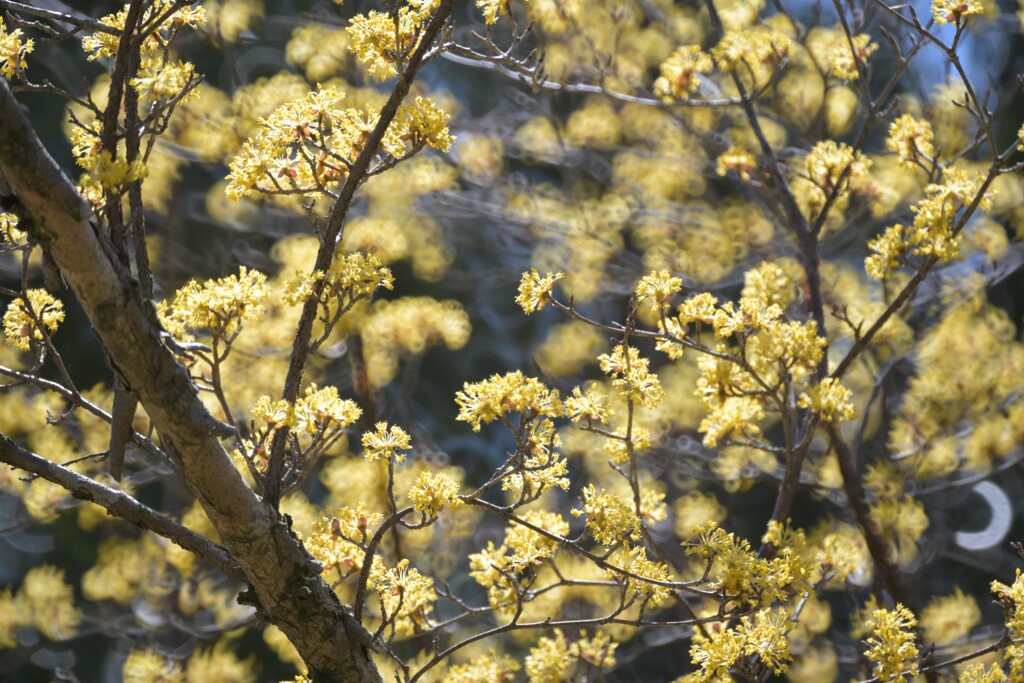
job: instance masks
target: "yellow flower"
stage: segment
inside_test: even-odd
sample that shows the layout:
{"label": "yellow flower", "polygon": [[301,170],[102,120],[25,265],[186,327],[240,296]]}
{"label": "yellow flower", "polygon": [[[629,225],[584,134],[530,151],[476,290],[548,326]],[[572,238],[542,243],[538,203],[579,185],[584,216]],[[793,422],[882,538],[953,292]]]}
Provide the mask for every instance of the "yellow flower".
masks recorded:
{"label": "yellow flower", "polygon": [[934,17],[937,23],[942,24],[950,23],[959,24],[969,16],[984,13],[984,7],[981,0],[933,0],[931,8]]}
{"label": "yellow flower", "polygon": [[698,74],[710,72],[714,66],[711,56],[706,53],[697,45],[680,46],[660,67],[660,76],[654,83],[654,93],[669,103],[674,99],[685,99],[699,88],[701,81]]}
{"label": "yellow flower", "polygon": [[663,304],[672,296],[680,291],[682,287],[682,282],[681,278],[673,276],[667,270],[653,272],[643,277],[634,289],[638,299],[653,299],[659,306]]}
{"label": "yellow flower", "polygon": [[570,653],[569,647],[561,630],[556,628],[553,638],[544,637],[540,638],[535,646],[531,648],[530,653],[525,660],[525,667],[530,683],[561,683],[566,679],[566,675],[573,663]]}
{"label": "yellow flower", "polygon": [[[512,657],[496,654],[492,649],[488,654],[477,657],[467,663],[454,665],[446,672],[444,680],[447,683],[512,683],[515,678],[515,672],[519,670],[520,664]],[[498,0],[504,4],[506,0]]]}
{"label": "yellow flower", "polygon": [[721,177],[725,177],[730,173],[736,173],[742,181],[749,182],[751,178],[750,172],[757,168],[757,161],[755,156],[742,147],[738,146],[732,146],[716,158],[716,174]]}
{"label": "yellow flower", "polygon": [[469,422],[475,431],[479,431],[482,424],[498,419],[506,412],[520,412],[534,417],[541,416],[552,418],[562,416],[563,408],[558,392],[545,386],[540,380],[524,376],[519,370],[505,375],[493,375],[486,380],[474,383],[465,383],[463,390],[457,393],[456,402],[460,409],[458,420]]}
{"label": "yellow flower", "polygon": [[8,32],[0,16],[0,75],[8,79],[12,79],[15,73],[27,67],[26,55],[32,52],[34,48],[33,40],[22,40],[22,31],[18,29]]}
{"label": "yellow flower", "polygon": [[454,509],[462,505],[463,501],[459,497],[459,484],[446,475],[441,473],[421,473],[409,493],[409,498],[415,508],[431,517],[435,517],[439,512],[447,508]]}
{"label": "yellow flower", "polygon": [[852,392],[840,384],[837,378],[827,378],[800,395],[797,405],[810,409],[819,415],[824,422],[837,423],[855,418],[856,411],[852,403]]}
{"label": "yellow flower", "polygon": [[[867,62],[868,58],[878,49],[878,45],[872,42],[870,36],[866,34],[860,34],[853,37],[847,42],[845,35],[840,44],[836,45],[832,50],[830,71],[832,75],[845,80],[856,80],[860,77],[857,65],[858,61],[863,64]],[[852,43],[853,49],[852,51],[849,43]]]}
{"label": "yellow flower", "polygon": [[572,509],[573,516],[586,515],[586,528],[593,538],[602,545],[611,546],[640,539],[640,520],[630,503],[619,496],[602,489],[600,493],[596,492],[594,486],[590,485],[581,491],[583,510]]}
{"label": "yellow flower", "polygon": [[411,448],[410,436],[401,428],[397,426],[388,427],[388,422],[377,422],[374,431],[364,433],[362,437],[362,443],[364,450],[364,457],[370,461],[381,459],[390,460],[400,464],[406,457],[397,452],[401,450],[407,450]]}
{"label": "yellow flower", "polygon": [[934,136],[931,125],[928,121],[916,118],[910,114],[903,114],[890,125],[885,147],[899,156],[901,167],[912,167],[920,163],[926,163],[930,159],[934,158],[934,151],[933,142]]}
{"label": "yellow flower", "polygon": [[919,671],[918,652],[914,631],[917,621],[912,612],[901,604],[897,604],[893,610],[876,609],[867,625],[873,633],[866,641],[868,648],[864,655],[875,664],[873,672],[882,682],[894,681],[898,683],[904,683],[908,676],[912,679],[917,676]]}
{"label": "yellow flower", "polygon": [[73,637],[82,618],[82,614],[74,605],[74,590],[65,580],[64,571],[48,565],[43,565],[32,569],[27,574],[19,591],[19,597],[24,614],[39,631],[52,640],[63,640]]}
{"label": "yellow flower", "polygon": [[515,302],[520,305],[526,314],[543,309],[547,303],[555,282],[563,277],[563,272],[553,274],[549,273],[541,279],[536,269],[531,269],[531,273],[523,273],[519,287],[519,293]]}
{"label": "yellow flower", "polygon": [[422,576],[417,569],[409,567],[409,560],[403,559],[393,568],[386,570],[376,577],[371,577],[370,587],[379,591],[384,617],[390,620],[394,620],[396,632],[402,635],[410,635],[429,625],[428,619],[437,598],[433,579]]}
{"label": "yellow flower", "polygon": [[637,347],[620,345],[616,346],[610,354],[601,354],[598,358],[601,370],[613,378],[613,384],[620,389],[623,396],[647,408],[653,408],[659,405],[664,397],[664,392],[657,376],[648,370],[649,359],[641,357]]}
{"label": "yellow flower", "polygon": [[10,244],[15,244],[22,241],[26,234],[16,228],[20,219],[14,214],[0,211],[0,241],[6,242]]}
{"label": "yellow flower", "polygon": [[[55,299],[44,289],[29,289],[24,296],[16,299],[9,304],[3,318],[4,331],[8,344],[24,351],[29,351],[32,345],[44,339],[44,333],[51,334],[56,331],[58,324],[64,320],[65,315],[62,301]],[[42,330],[37,322],[42,324]]]}
{"label": "yellow flower", "polygon": [[201,283],[193,280],[177,291],[170,305],[164,309],[165,317],[171,324],[178,327],[207,330],[212,336],[229,337],[238,333],[244,320],[255,320],[264,314],[263,302],[269,297],[269,289],[266,284],[266,277],[263,273],[241,266],[238,274]]}

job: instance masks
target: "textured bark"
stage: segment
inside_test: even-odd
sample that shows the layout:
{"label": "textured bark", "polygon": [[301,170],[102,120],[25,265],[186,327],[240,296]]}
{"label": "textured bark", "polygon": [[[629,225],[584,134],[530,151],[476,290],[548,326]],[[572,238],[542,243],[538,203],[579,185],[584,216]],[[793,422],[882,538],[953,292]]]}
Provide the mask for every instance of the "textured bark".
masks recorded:
{"label": "textured bark", "polygon": [[235,469],[219,438],[225,428],[208,413],[186,371],[162,342],[161,330],[151,303],[143,299],[134,280],[114,254],[109,238],[90,222],[91,209],[43,147],[5,81],[0,78],[0,171],[35,221],[35,238],[46,246],[88,316],[117,371],[140,400],[184,478],[219,533],[223,545],[243,571],[261,618],[280,627],[298,648],[316,683],[376,683],[381,680],[368,650],[368,635],[350,616],[318,574],[319,568],[275,511],[260,500]]}

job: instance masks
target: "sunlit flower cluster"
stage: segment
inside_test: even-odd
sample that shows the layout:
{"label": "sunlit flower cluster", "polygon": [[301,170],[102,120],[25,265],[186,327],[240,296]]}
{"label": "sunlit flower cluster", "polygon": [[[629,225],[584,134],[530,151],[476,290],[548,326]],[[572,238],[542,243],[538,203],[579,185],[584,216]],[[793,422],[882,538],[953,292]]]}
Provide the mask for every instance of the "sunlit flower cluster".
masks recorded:
{"label": "sunlit flower cluster", "polygon": [[401,559],[397,565],[371,577],[369,585],[372,589],[379,591],[383,619],[393,623],[395,632],[401,635],[410,635],[428,626],[428,620],[437,597],[433,579],[422,575],[417,569],[410,567],[408,559]]}
{"label": "sunlit flower cluster", "polygon": [[27,67],[26,56],[34,50],[34,42],[30,39],[26,40],[22,39],[23,32],[19,29],[7,30],[2,18],[0,18],[0,74],[5,78],[10,79],[14,77],[15,73]]}
{"label": "sunlit flower cluster", "polygon": [[649,359],[641,357],[638,349],[633,346],[625,346],[620,344],[615,347],[611,353],[598,356],[598,360],[601,370],[613,378],[613,385],[620,389],[622,395],[644,407],[653,408],[661,403],[664,393],[657,375],[649,370]]}
{"label": "sunlit flower cluster", "polygon": [[389,426],[386,422],[377,422],[373,431],[364,432],[361,440],[364,451],[364,456],[367,460],[372,461],[380,459],[397,463],[403,462],[406,456],[399,451],[408,451],[411,447],[411,439],[407,432],[396,425]]}
{"label": "sunlit flower cluster", "polygon": [[8,306],[3,317],[4,332],[7,343],[20,350],[27,351],[44,339],[44,334],[52,334],[64,319],[65,315],[63,304],[43,289],[29,289],[23,297],[16,298]]}
{"label": "sunlit flower cluster", "polygon": [[685,99],[698,90],[701,84],[699,75],[711,71],[714,65],[711,56],[706,53],[697,45],[680,46],[660,67],[660,75],[653,85],[655,94],[670,102],[674,99]]}
{"label": "sunlit flower cluster", "polygon": [[931,125],[928,121],[916,118],[910,114],[904,114],[893,121],[889,128],[886,144],[886,148],[898,155],[901,167],[911,168],[921,164],[927,165],[930,160],[934,159],[935,152],[933,145],[934,136]]}
{"label": "sunlit flower cluster", "polygon": [[868,648],[864,655],[875,664],[873,673],[883,682],[893,681],[902,683],[917,676],[919,668],[918,649],[915,639],[914,628],[918,621],[911,611],[898,603],[893,610],[880,609],[875,610],[867,625],[872,634],[866,641]]}
{"label": "sunlit flower cluster", "polygon": [[866,34],[859,34],[834,47],[831,56],[830,72],[835,77],[846,80],[857,80],[860,75],[858,63],[865,65],[869,57],[878,49],[878,45],[872,42],[870,36]]}
{"label": "sunlit flower cluster", "polygon": [[[357,507],[344,506],[324,511],[324,515],[314,523],[312,532],[308,538],[303,539],[303,544],[321,565],[325,572],[331,572],[343,579],[349,576],[356,575],[361,571],[365,560],[365,545],[382,521],[382,514],[370,511],[362,502]],[[379,558],[375,558],[375,562],[379,562]]]}
{"label": "sunlit flower cluster", "polygon": [[[793,627],[793,621],[784,609],[762,609],[752,617],[743,615],[735,628],[719,628],[710,630],[707,637],[695,632],[691,652],[692,662],[700,666],[700,670],[693,680],[703,683],[728,679],[730,669],[737,667],[742,671],[759,665],[777,675],[785,672],[793,658],[787,634]],[[755,676],[758,672],[753,670],[746,672]]]}
{"label": "sunlit flower cluster", "polygon": [[735,174],[743,181],[748,183],[751,179],[751,172],[757,168],[757,160],[755,156],[742,147],[732,146],[716,158],[716,174],[721,177],[725,177],[731,173]]}
{"label": "sunlit flower cluster", "polygon": [[169,332],[178,339],[186,339],[191,331],[203,330],[212,336],[228,338],[237,335],[241,328],[243,321],[256,319],[264,313],[263,303],[270,294],[264,273],[241,266],[238,274],[203,282],[192,280],[176,292],[170,303],[162,302],[157,306],[161,321]]}
{"label": "sunlit flower cluster", "polygon": [[520,305],[527,314],[543,309],[547,303],[555,282],[563,277],[562,273],[548,274],[542,279],[534,268],[528,273],[524,273],[520,283],[516,303]]}
{"label": "sunlit flower cluster", "polygon": [[423,473],[418,478],[409,492],[409,498],[416,509],[431,517],[435,517],[441,510],[458,508],[463,502],[459,497],[459,484],[446,474],[442,473]]}
{"label": "sunlit flower cluster", "polygon": [[887,279],[899,265],[909,264],[910,256],[933,256],[942,261],[958,260],[961,256],[962,231],[957,219],[965,208],[975,203],[984,210],[991,206],[991,193],[987,191],[982,195],[984,177],[949,167],[943,175],[942,182],[928,185],[925,189],[925,198],[912,208],[915,215],[913,224],[909,226],[897,223],[869,242],[868,247],[873,253],[864,261],[868,275],[877,280]]}
{"label": "sunlit flower cluster", "polygon": [[931,7],[932,13],[937,23],[942,24],[951,23],[959,25],[970,16],[984,13],[984,6],[981,0],[933,0]]}

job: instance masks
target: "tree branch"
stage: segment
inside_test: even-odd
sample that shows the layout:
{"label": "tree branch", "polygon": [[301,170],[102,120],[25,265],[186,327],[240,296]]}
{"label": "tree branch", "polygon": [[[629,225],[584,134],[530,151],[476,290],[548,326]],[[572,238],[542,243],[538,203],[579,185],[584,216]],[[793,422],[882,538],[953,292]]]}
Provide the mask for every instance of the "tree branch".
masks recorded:
{"label": "tree branch", "polygon": [[75,498],[94,503],[102,507],[111,515],[125,520],[140,528],[148,530],[195,554],[230,577],[244,581],[245,577],[241,569],[225,548],[138,501],[126,493],[110,488],[19,446],[5,436],[0,435],[0,461],[39,476],[64,488]]}

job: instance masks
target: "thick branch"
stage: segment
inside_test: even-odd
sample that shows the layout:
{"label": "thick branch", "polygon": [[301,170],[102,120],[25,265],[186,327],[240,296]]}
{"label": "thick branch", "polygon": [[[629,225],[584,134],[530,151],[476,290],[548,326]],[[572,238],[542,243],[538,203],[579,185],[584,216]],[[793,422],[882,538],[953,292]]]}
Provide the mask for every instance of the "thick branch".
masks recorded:
{"label": "thick branch", "polygon": [[0,170],[34,219],[35,238],[48,248],[90,320],[118,372],[137,395],[161,437],[164,447],[174,453],[184,480],[203,507],[228,551],[236,558],[253,590],[262,618],[279,626],[292,640],[317,682],[375,683],[381,680],[352,620],[325,582],[318,576],[320,568],[278,516],[258,498],[236,470],[218,437],[230,431],[208,413],[186,371],[162,342],[162,330],[151,302],[144,300],[126,267],[120,263],[108,238],[92,225],[90,208],[43,147],[5,81],[0,81]]}

